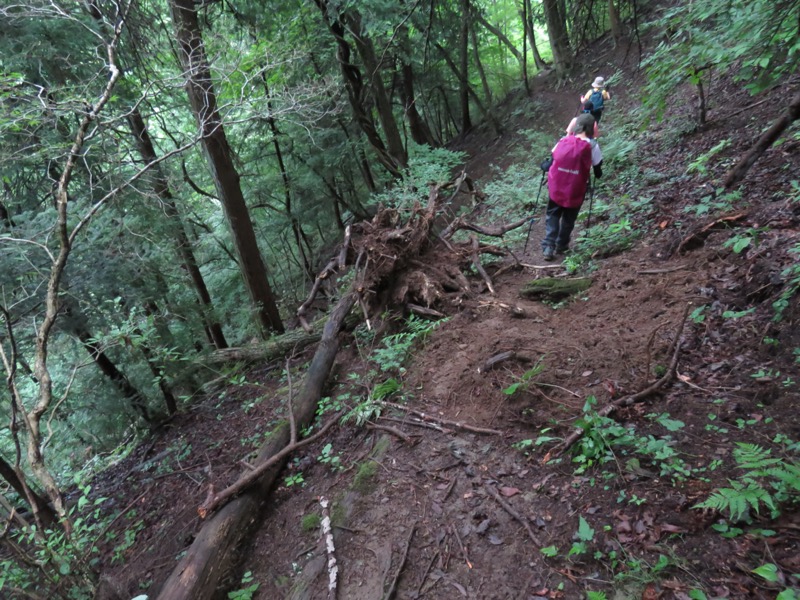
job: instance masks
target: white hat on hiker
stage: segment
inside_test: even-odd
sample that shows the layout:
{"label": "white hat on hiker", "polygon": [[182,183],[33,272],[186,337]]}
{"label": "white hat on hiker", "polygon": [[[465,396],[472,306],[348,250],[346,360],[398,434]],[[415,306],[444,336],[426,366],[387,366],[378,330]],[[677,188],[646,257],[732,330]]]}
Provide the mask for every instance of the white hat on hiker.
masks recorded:
{"label": "white hat on hiker", "polygon": [[592,85],[592,87],[597,88],[603,88],[604,86],[604,78],[602,77],[596,77]]}

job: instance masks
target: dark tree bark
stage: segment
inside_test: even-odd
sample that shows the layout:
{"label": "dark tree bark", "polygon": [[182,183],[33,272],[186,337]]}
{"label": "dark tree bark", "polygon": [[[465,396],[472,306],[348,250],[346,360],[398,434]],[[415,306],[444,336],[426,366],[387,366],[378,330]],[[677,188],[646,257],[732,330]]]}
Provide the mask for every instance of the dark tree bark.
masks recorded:
{"label": "dark tree bark", "polygon": [[272,331],[279,332],[284,331],[275,299],[267,277],[266,268],[259,249],[254,229],[242,191],[238,173],[233,162],[232,154],[217,107],[217,102],[196,11],[196,6],[192,0],[170,0],[171,14],[180,48],[180,60],[185,70],[187,93],[202,134],[203,147],[214,178],[216,188],[230,226],[240,268],[264,337]]}
{"label": "dark tree bark", "polygon": [[471,87],[469,84],[469,73],[468,54],[470,21],[469,16],[469,4],[468,0],[461,0],[461,24],[459,36],[459,65],[456,71],[459,81],[459,94],[461,105],[461,132],[464,136],[472,127],[469,106],[469,102]]}
{"label": "dark tree bark", "polygon": [[392,155],[380,136],[370,113],[364,105],[364,101],[367,95],[367,90],[364,85],[364,79],[360,70],[352,61],[352,51],[350,45],[345,37],[346,26],[342,18],[328,15],[328,0],[315,0],[315,3],[322,13],[324,21],[335,38],[337,45],[337,57],[343,77],[348,99],[356,121],[359,127],[366,137],[374,151],[378,160],[393,177],[400,177],[402,168],[405,162]]}
{"label": "dark tree bark", "polygon": [[[229,569],[236,554],[237,547],[249,531],[262,498],[273,485],[285,460],[269,469],[250,490],[226,505],[209,519],[159,592],[157,600],[207,600],[213,597],[219,582]],[[293,402],[293,411],[298,431],[310,424],[314,418],[317,404],[339,348],[338,334],[356,300],[355,293],[348,293],[338,303],[325,326],[320,343],[309,368],[302,388]],[[290,440],[290,427],[285,423],[275,430],[260,450],[254,466],[265,461],[282,450]]]}
{"label": "dark tree bark", "polygon": [[[161,168],[158,166],[153,169],[154,179],[154,191],[156,195],[163,203],[166,216],[173,222],[174,238],[176,247],[182,262],[182,267],[190,277],[203,310],[204,325],[216,349],[220,350],[228,347],[221,325],[217,320],[212,318],[213,312],[213,304],[207,287],[194,254],[193,247],[189,239],[169,185],[168,181]],[[151,164],[157,160],[155,149],[142,116],[136,106],[129,115],[128,120],[140,154],[145,164]]]}
{"label": "dark tree bark", "polygon": [[470,34],[472,45],[473,60],[479,75],[487,103],[492,104],[493,100],[491,89],[489,85],[483,65],[480,59],[480,55],[477,35],[473,20],[470,19]]}
{"label": "dark tree bark", "polygon": [[536,43],[532,8],[530,0],[522,0],[525,7],[526,18],[524,20],[524,27],[526,32],[526,36],[531,46],[535,66],[538,70],[542,70],[546,68],[547,64],[541,56]]}
{"label": "dark tree bark", "polygon": [[617,8],[615,4],[614,0],[608,0],[608,11],[610,28],[615,42],[619,42],[622,37],[622,27]]}
{"label": "dark tree bark", "polygon": [[[480,98],[475,92],[473,88],[467,83],[467,90],[480,111],[490,122],[496,134],[499,135],[502,133],[502,128],[494,116],[491,111],[487,110]],[[464,77],[459,68],[453,60],[447,53],[444,47],[437,42],[435,45],[440,52],[446,63],[457,77],[461,80]],[[455,123],[455,119],[447,101],[446,92],[440,86],[440,88],[448,113]],[[465,133],[461,131],[462,136]],[[455,128],[458,129],[457,123]]]}
{"label": "dark tree bark", "polygon": [[309,280],[313,281],[315,274],[311,265],[309,257],[311,250],[310,245],[299,220],[295,215],[292,208],[292,189],[291,184],[284,160],[279,138],[280,133],[275,119],[272,115],[271,95],[266,79],[262,74],[262,80],[268,100],[267,101],[268,115],[266,120],[270,130],[273,145],[284,189],[284,207],[286,215],[290,222],[295,241],[302,263],[304,273]]}
{"label": "dark tree bark", "polygon": [[[437,145],[427,124],[417,109],[417,101],[414,90],[414,74],[412,65],[408,61],[404,59],[401,69],[402,76],[400,90],[402,97],[404,111],[409,125],[409,129],[412,138],[417,144],[434,146]],[[408,31],[405,26],[401,33],[405,49],[406,56],[410,54],[410,45],[408,37]]]}
{"label": "dark tree bark", "polygon": [[351,9],[346,12],[346,20],[353,34],[356,48],[363,62],[370,79],[372,94],[374,98],[378,115],[387,143],[388,151],[399,167],[406,168],[408,161],[406,150],[393,112],[390,98],[383,81],[381,74],[382,66],[375,53],[373,42],[363,27],[361,15],[356,11]]}
{"label": "dark tree bark", "polygon": [[0,475],[17,493],[19,497],[27,501],[30,505],[36,521],[41,523],[44,527],[50,525],[56,522],[56,515],[52,508],[48,504],[47,500],[33,490],[24,479],[24,475],[20,469],[14,467],[10,464],[0,457]]}
{"label": "dark tree bark", "polygon": [[556,70],[560,75],[566,73],[570,66],[572,58],[568,39],[565,15],[559,11],[559,4],[558,0],[543,0],[543,5],[548,32],[553,55],[554,66]]}
{"label": "dark tree bark", "polygon": [[145,396],[135,388],[127,377],[116,365],[93,339],[92,335],[83,327],[78,326],[74,329],[74,333],[99,369],[104,374],[126,399],[134,410],[148,423],[152,420],[148,410]]}
{"label": "dark tree bark", "polygon": [[762,134],[753,146],[727,174],[724,183],[725,187],[729,188],[741,182],[749,170],[763,153],[776,141],[792,122],[800,118],[800,93],[797,93],[786,110],[773,124],[767,131]]}

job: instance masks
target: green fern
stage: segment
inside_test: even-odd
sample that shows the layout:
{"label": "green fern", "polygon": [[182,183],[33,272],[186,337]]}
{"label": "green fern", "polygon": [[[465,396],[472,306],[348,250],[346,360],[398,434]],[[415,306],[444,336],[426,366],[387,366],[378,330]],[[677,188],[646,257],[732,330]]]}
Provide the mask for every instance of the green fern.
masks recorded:
{"label": "green fern", "polygon": [[775,506],[772,496],[766,489],[756,482],[750,482],[746,485],[738,481],[729,480],[732,488],[721,488],[717,490],[705,501],[696,505],[695,508],[709,508],[728,513],[731,521],[736,522],[749,519],[750,508],[758,515],[761,502],[775,511]]}
{"label": "green fern", "polygon": [[800,463],[787,461],[782,458],[771,456],[771,450],[755,444],[737,443],[732,455],[738,467],[746,472],[737,480],[729,480],[731,487],[721,488],[713,492],[707,500],[696,505],[695,508],[709,508],[728,513],[732,522],[749,521],[751,511],[758,515],[761,507],[765,506],[771,510],[773,518],[778,515],[778,504],[785,502],[795,502],[800,500]]}

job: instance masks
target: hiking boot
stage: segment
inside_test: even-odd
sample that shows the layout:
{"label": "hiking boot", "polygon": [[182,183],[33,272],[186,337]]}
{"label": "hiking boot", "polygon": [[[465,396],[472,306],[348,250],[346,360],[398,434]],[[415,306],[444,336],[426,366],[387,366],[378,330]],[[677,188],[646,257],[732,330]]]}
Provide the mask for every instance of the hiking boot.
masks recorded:
{"label": "hiking boot", "polygon": [[555,248],[555,254],[558,255],[563,255],[568,253],[569,251],[569,247],[565,247],[559,246]]}
{"label": "hiking boot", "polygon": [[553,247],[547,247],[543,249],[543,257],[545,261],[550,261],[554,260],[555,256],[555,252]]}

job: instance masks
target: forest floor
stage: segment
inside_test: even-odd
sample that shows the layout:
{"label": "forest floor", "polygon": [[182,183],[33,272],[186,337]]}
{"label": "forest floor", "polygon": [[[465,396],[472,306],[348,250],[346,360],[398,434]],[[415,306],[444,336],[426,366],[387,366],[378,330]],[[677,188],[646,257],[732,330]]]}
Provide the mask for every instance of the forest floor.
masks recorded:
{"label": "forest floor", "polygon": [[[609,205],[625,195],[647,199],[642,210],[630,214],[630,227],[642,235],[631,247],[612,256],[595,255],[591,288],[568,301],[548,303],[520,298],[519,290],[534,278],[566,275],[563,267],[510,269],[494,278],[495,295],[475,276],[472,297],[439,308],[451,317],[416,345],[402,372],[393,372],[402,387],[393,401],[407,408],[385,409],[380,424],[403,431],[407,440],[385,430],[345,424],[294,457],[260,514],[252,514],[251,535],[219,597],[244,589],[239,598],[327,598],[326,556],[319,529],[319,496],[330,498],[340,576],[338,598],[350,600],[399,599],[677,598],[775,598],[800,570],[800,514],[783,504],[777,519],[763,505],[736,523],[723,512],[693,508],[746,471],[733,460],[739,443],[757,444],[785,462],[797,456],[789,441],[800,439],[799,371],[793,350],[800,347],[796,299],[776,322],[771,304],[784,288],[780,275],[792,259],[789,249],[800,241],[800,202],[789,181],[800,171],[797,129],[767,152],[749,174],[741,197],[725,205],[711,193],[714,183],[785,106],[791,85],[764,94],[770,100],[730,118],[712,107],[708,126],[691,132],[690,90],[679,89],[664,121],[636,134],[635,168],[621,178],[608,163],[594,202]],[[281,414],[288,383],[282,362],[258,365],[188,408],[171,425],[95,481],[95,493],[106,496],[113,510],[130,509],[112,524],[102,564],[105,583],[122,597],[156,593],[203,522],[196,515],[210,485],[231,482]],[[636,68],[636,51],[600,42],[593,63],[571,83],[556,88],[551,75],[534,79],[531,92],[507,99],[499,108],[504,136],[480,126],[456,146],[469,155],[466,170],[480,188],[519,160],[525,130],[538,129],[558,139],[595,74],[621,73],[601,125],[600,143],[634,131],[620,121],[637,106],[642,80]],[[353,404],[366,393],[372,343],[361,328],[349,335],[338,356],[326,408]],[[604,419],[585,407],[587,398],[596,397],[596,408],[646,389],[666,374],[662,386]],[[519,232],[513,249],[523,264],[541,267],[542,220],[536,220],[526,253]],[[589,429],[585,437],[560,459],[552,451],[580,421]],[[715,81],[715,98],[741,98],[741,107],[756,101],[729,81]],[[513,350],[517,356],[489,370],[481,368],[490,356]],[[312,350],[291,358],[296,383]],[[737,254],[727,242],[736,234],[752,242]],[[726,137],[736,141],[716,155],[708,151]],[[762,577],[752,570],[775,564],[774,577]],[[408,409],[426,412],[433,420],[417,419]],[[735,219],[707,228],[725,215]],[[710,209],[685,211],[705,202]],[[533,207],[519,206],[518,219]]]}

